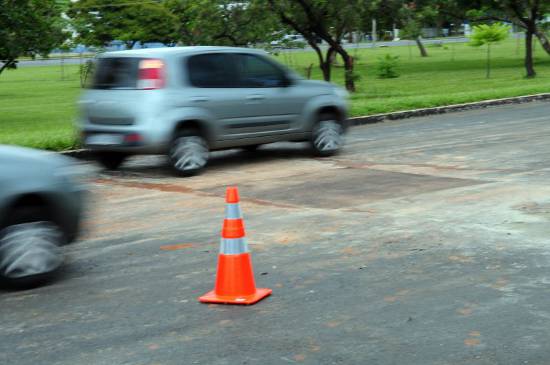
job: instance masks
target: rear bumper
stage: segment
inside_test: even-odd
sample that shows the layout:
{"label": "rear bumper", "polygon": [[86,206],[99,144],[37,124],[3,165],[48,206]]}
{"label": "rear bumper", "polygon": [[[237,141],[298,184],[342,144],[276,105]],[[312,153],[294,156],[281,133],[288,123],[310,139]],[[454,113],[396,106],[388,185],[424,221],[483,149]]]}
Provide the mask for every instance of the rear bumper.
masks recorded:
{"label": "rear bumper", "polygon": [[[133,131],[119,131],[95,129],[91,130],[86,129],[81,132],[81,145],[85,148],[91,151],[105,151],[122,152],[130,154],[147,154],[164,153],[167,148],[167,143],[161,141],[156,139],[152,139],[149,135],[141,131],[131,130]],[[114,137],[112,141],[102,142],[100,136],[109,136]]]}

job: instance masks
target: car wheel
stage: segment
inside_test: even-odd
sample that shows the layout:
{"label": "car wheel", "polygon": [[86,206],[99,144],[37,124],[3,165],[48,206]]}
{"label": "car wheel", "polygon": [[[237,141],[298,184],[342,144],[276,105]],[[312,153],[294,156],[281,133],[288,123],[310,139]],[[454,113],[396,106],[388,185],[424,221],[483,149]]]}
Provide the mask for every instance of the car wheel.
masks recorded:
{"label": "car wheel", "polygon": [[123,153],[117,152],[96,152],[95,155],[96,160],[105,168],[111,170],[115,170],[119,168],[124,162],[127,159],[128,155]]}
{"label": "car wheel", "polygon": [[322,116],[319,122],[314,126],[312,134],[312,146],[316,154],[323,157],[336,154],[343,146],[343,129],[340,123],[332,116]]}
{"label": "car wheel", "polygon": [[63,256],[60,246],[64,240],[62,231],[53,222],[31,222],[11,225],[0,232],[0,276],[8,285],[18,287],[27,287],[39,285],[51,278],[63,262]]}
{"label": "car wheel", "polygon": [[169,156],[170,163],[174,171],[178,174],[184,176],[191,176],[200,172],[207,164],[209,156],[209,149],[206,140],[196,132],[192,131],[183,131],[173,141],[170,149]]}

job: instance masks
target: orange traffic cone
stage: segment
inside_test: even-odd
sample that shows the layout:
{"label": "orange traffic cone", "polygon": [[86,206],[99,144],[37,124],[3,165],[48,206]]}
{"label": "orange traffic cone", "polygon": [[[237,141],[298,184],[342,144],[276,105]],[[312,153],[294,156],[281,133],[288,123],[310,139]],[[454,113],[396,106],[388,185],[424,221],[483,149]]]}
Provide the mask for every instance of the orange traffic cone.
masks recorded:
{"label": "orange traffic cone", "polygon": [[255,303],[272,293],[272,289],[262,288],[256,288],[255,283],[250,252],[246,242],[245,233],[242,215],[239,203],[239,196],[237,187],[228,187],[226,194],[226,215],[223,225],[220,252],[218,257],[217,276],[214,290],[207,293],[199,298],[199,302],[208,303],[245,304],[249,305]]}

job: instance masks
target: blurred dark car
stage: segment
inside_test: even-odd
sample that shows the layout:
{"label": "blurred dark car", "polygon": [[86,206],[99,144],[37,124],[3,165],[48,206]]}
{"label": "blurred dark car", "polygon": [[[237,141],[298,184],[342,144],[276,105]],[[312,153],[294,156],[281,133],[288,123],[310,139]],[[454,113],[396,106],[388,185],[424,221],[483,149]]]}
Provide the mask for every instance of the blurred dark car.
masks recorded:
{"label": "blurred dark car", "polygon": [[74,241],[78,236],[83,207],[83,200],[85,189],[84,179],[86,174],[73,159],[53,153],[17,147],[0,145],[0,280],[12,284],[33,284],[49,276],[59,268],[64,260],[60,246]]}

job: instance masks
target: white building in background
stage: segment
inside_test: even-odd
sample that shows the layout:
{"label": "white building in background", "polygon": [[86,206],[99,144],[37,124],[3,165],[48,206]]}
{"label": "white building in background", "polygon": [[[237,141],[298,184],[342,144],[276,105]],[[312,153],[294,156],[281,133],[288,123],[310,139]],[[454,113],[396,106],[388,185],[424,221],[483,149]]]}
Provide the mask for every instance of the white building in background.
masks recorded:
{"label": "white building in background", "polygon": [[469,23],[465,23],[463,24],[464,30],[464,35],[467,37],[471,35],[472,31],[471,27]]}

